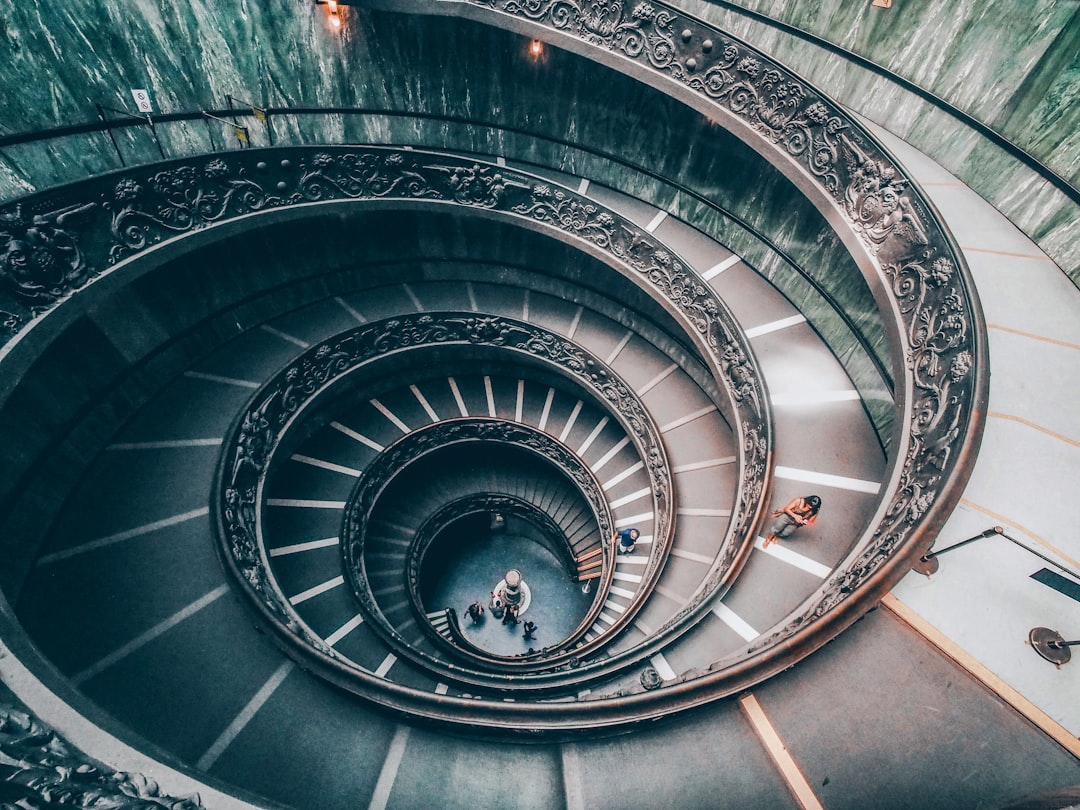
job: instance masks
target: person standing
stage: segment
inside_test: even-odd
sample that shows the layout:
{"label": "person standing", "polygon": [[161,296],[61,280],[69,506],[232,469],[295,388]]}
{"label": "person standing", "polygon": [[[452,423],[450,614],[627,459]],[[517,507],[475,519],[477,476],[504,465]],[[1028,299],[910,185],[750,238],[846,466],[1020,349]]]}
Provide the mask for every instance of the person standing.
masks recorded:
{"label": "person standing", "polygon": [[762,546],[766,548],[780,539],[788,537],[802,526],[812,524],[817,515],[821,505],[821,500],[816,494],[793,499],[781,509],[771,514],[774,519]]}
{"label": "person standing", "polygon": [[633,552],[640,534],[638,528],[627,528],[618,531],[613,535],[612,540],[616,545],[618,554],[627,554]]}
{"label": "person standing", "polygon": [[473,624],[479,624],[484,614],[484,609],[482,605],[479,601],[475,601],[468,607],[467,612]]}

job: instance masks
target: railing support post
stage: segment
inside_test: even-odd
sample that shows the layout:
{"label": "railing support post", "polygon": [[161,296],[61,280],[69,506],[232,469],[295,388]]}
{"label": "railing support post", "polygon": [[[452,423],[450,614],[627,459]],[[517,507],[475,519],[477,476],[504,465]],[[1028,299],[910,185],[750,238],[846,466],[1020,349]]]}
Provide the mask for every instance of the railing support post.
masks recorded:
{"label": "railing support post", "polygon": [[1071,660],[1071,646],[1080,645],[1080,640],[1064,641],[1059,632],[1045,627],[1035,627],[1029,633],[1028,642],[1040,656],[1059,667]]}
{"label": "railing support post", "polygon": [[[106,130],[122,167],[126,167],[126,163],[121,153],[113,132],[110,126]],[[96,105],[99,119],[103,124],[107,123],[107,120],[103,106],[100,104]]]}
{"label": "railing support post", "polygon": [[1004,535],[1004,529],[1000,526],[995,526],[975,536],[936,552],[928,551],[911,567],[916,571],[928,577],[937,572],[939,568],[938,557],[947,552],[961,547],[975,541],[995,535]]}

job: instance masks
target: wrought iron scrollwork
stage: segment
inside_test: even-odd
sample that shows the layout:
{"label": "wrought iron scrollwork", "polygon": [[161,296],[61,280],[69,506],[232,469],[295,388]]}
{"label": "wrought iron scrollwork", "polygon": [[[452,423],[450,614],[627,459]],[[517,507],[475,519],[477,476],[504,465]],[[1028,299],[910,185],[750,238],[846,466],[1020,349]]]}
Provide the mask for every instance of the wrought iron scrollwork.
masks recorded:
{"label": "wrought iron scrollwork", "polygon": [[176,798],[163,793],[155,781],[141,774],[116,771],[108,768],[74,749],[52,729],[24,708],[7,703],[0,703],[0,781],[5,786],[0,790],[5,808],[92,807],[120,810],[151,810],[156,807],[171,810],[199,810],[203,805],[198,795]]}
{"label": "wrought iron scrollwork", "polygon": [[[36,324],[35,319],[98,276],[156,246],[242,216],[319,201],[388,199],[434,201],[524,217],[573,238],[588,240],[685,321],[726,389],[738,424],[755,424],[770,444],[765,388],[749,361],[749,347],[731,315],[707,285],[647,231],[574,192],[510,168],[438,154],[378,147],[356,148],[328,147],[247,152],[134,169],[118,180],[82,183],[64,198],[84,195],[86,201],[49,210],[41,201],[34,208],[48,211],[27,221],[17,206],[0,207],[0,222],[15,222],[53,252],[42,252],[37,273],[54,272],[52,285],[27,281],[24,251],[12,236],[7,257],[0,257],[0,306],[11,340]],[[253,587],[271,594],[257,572],[257,557],[245,531],[256,493],[238,473],[229,503],[222,506],[229,518],[237,558]],[[320,375],[333,374],[335,361],[346,362],[349,345],[325,345],[319,351],[331,354],[310,367],[295,368],[275,398],[301,397],[321,384]],[[575,361],[572,345],[554,336],[535,339],[525,351],[570,365]],[[656,451],[644,452],[658,499],[658,514],[672,514],[666,466],[655,462]],[[730,523],[739,527],[755,520],[764,506],[739,496]],[[629,401],[624,384],[597,376],[608,404]],[[270,419],[277,406],[267,400],[265,415],[250,413],[249,442],[259,443],[260,419]],[[744,459],[744,466],[768,473],[757,445],[747,445],[755,455]],[[416,340],[438,340],[418,333],[443,328],[435,324],[411,323]],[[494,336],[480,334],[491,325],[477,319],[475,340],[496,344]],[[624,415],[631,426],[644,424],[644,409]],[[399,324],[388,322],[386,340],[407,340],[406,335],[393,333]],[[745,362],[722,361],[724,353],[744,358]],[[277,615],[284,620],[288,610],[278,604]],[[248,462],[238,453],[238,472]],[[738,539],[729,530],[724,543]],[[579,377],[592,372],[582,365]],[[598,16],[590,25],[603,27]]]}
{"label": "wrought iron scrollwork", "polygon": [[[696,92],[742,122],[778,152],[799,165],[840,212],[877,267],[892,304],[904,324],[903,347],[908,372],[906,441],[898,484],[882,521],[828,582],[815,605],[766,642],[774,643],[843,601],[907,540],[953,481],[965,475],[957,466],[958,449],[982,428],[975,403],[981,372],[973,321],[978,317],[961,259],[932,212],[899,166],[849,115],[794,74],[754,48],[660,0],[498,0],[494,10],[543,25],[604,50],[619,53]],[[727,340],[720,340],[723,373],[735,397],[751,396],[755,386],[741,388],[743,369]],[[681,287],[665,282],[662,273],[657,286],[678,299]],[[748,477],[740,496],[750,497],[755,478]],[[749,445],[755,442],[751,420],[742,437]],[[746,460],[753,466],[766,456],[760,454]],[[465,4],[484,5],[477,0],[459,0]]]}
{"label": "wrought iron scrollwork", "polygon": [[[632,390],[601,361],[574,343],[534,325],[500,317],[470,313],[425,313],[384,320],[341,333],[301,355],[262,387],[244,411],[222,452],[216,505],[225,556],[254,599],[292,637],[329,656],[337,655],[299,620],[275,582],[261,541],[259,493],[275,452],[290,425],[343,378],[373,360],[399,350],[452,344],[514,352],[555,368],[603,404],[624,428],[650,472],[655,539],[648,571],[656,576],[672,542],[675,516],[671,474],[659,431]],[[363,552],[363,521],[383,483],[418,455],[451,442],[487,438],[516,444],[548,459],[566,473],[593,508],[601,531],[609,537],[613,524],[602,488],[585,465],[569,449],[528,426],[506,422],[478,420],[451,420],[410,434],[384,450],[366,471],[350,507],[342,536],[347,571],[357,571]],[[380,615],[376,601],[362,584],[353,588],[363,608],[376,618]]]}

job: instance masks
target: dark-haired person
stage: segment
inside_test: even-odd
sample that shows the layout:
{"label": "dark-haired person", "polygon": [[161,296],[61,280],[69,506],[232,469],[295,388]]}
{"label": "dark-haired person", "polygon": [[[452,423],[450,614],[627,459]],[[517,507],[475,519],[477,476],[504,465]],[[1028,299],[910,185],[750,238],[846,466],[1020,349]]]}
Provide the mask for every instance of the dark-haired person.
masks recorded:
{"label": "dark-haired person", "polygon": [[800,527],[812,523],[821,506],[821,500],[816,494],[793,499],[781,509],[771,514],[775,519],[762,546],[767,547],[779,539],[788,537]]}
{"label": "dark-haired person", "polygon": [[617,551],[620,554],[627,554],[633,552],[640,534],[638,528],[628,528],[617,531],[612,537],[612,541],[616,543]]}

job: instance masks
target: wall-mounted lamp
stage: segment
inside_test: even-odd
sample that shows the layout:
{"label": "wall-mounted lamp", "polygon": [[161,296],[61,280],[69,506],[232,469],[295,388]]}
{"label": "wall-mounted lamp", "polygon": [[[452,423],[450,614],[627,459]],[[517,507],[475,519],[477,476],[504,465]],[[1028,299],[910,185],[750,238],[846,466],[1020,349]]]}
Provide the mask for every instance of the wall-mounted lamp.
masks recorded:
{"label": "wall-mounted lamp", "polygon": [[326,5],[328,12],[328,16],[330,24],[334,29],[340,29],[342,22],[339,12],[339,3],[335,0],[315,0],[317,5]]}
{"label": "wall-mounted lamp", "polygon": [[544,47],[543,42],[537,39],[533,39],[529,46],[529,53],[534,59],[538,59],[543,55]]}

